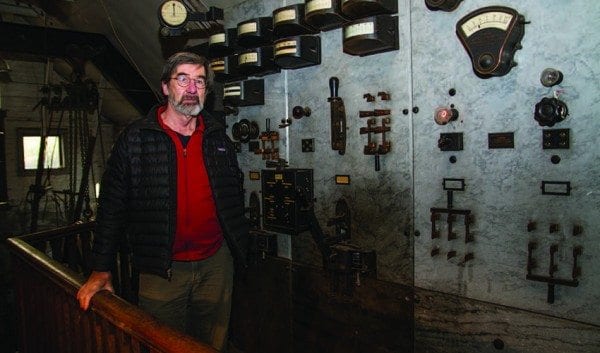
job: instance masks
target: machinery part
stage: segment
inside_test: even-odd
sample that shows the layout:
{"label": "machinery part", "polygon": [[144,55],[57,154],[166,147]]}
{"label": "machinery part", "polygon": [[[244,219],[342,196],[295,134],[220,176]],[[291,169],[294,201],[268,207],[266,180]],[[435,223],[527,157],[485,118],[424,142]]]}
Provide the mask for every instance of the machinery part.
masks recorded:
{"label": "machinery part", "polygon": [[377,93],[377,97],[378,95],[382,101],[386,101],[391,100],[391,95],[387,92],[381,91]]}
{"label": "machinery part", "polygon": [[581,273],[581,269],[578,265],[578,258],[582,253],[582,246],[575,246],[573,249],[573,256],[572,279],[565,279],[555,278],[554,275],[557,271],[557,268],[555,256],[558,251],[558,244],[552,244],[549,249],[550,263],[548,271],[549,276],[545,276],[533,274],[532,270],[536,268],[537,264],[533,256],[533,251],[537,246],[537,244],[531,241],[528,245],[527,274],[525,279],[540,282],[547,283],[548,287],[547,296],[547,303],[551,304],[554,303],[555,297],[555,286],[560,285],[574,287],[578,287],[579,283],[578,278]]}
{"label": "machinery part", "polygon": [[267,255],[272,256],[277,256],[277,238],[276,234],[257,229],[249,231],[250,236],[253,241],[254,249],[260,256],[262,260],[266,259]]}
{"label": "machinery part", "polygon": [[305,67],[317,65],[321,63],[321,41],[319,36],[306,34],[292,37],[286,37],[274,41],[274,61],[277,66],[284,69],[297,69]]}
{"label": "machinery part", "polygon": [[372,111],[359,111],[359,117],[363,117],[380,116],[390,115],[391,114],[391,110],[389,109],[375,109]]}
{"label": "machinery part", "polygon": [[462,0],[425,0],[426,7],[430,10],[435,11],[441,10],[442,11],[450,12],[454,10],[458,7]]}
{"label": "machinery part", "polygon": [[456,32],[461,42],[469,54],[475,74],[479,77],[484,79],[496,76],[505,76],[516,64],[513,60],[516,49],[521,49],[521,41],[523,37],[525,18],[512,8],[497,6],[491,6],[476,10],[459,20],[456,26]]}
{"label": "machinery part", "polygon": [[552,127],[557,123],[563,121],[568,115],[568,108],[566,104],[562,101],[557,98],[544,97],[542,100],[535,105],[534,118],[540,126],[545,126]]}
{"label": "machinery part", "polygon": [[308,117],[311,115],[311,109],[308,107],[294,106],[292,110],[292,114],[293,118],[298,119],[300,119],[305,116]]}
{"label": "machinery part", "polygon": [[288,38],[304,34],[315,34],[316,30],[306,23],[304,14],[305,14],[305,3],[300,3],[292,5],[286,6],[274,10],[272,14],[273,20],[273,39]]}
{"label": "machinery part", "polygon": [[441,151],[458,151],[463,150],[463,133],[441,133],[438,142],[438,146]]}
{"label": "machinery part", "polygon": [[[297,119],[301,119],[302,117],[307,116],[307,117],[311,115],[311,109],[307,107],[295,106],[292,110],[292,114],[293,118]],[[293,120],[289,117],[282,119],[279,128],[284,128],[291,125]]]}
{"label": "machinery part", "polygon": [[276,160],[267,160],[266,163],[265,162],[267,168],[274,168],[277,170],[282,170],[288,167],[289,166],[288,162],[285,159],[279,158]]}
{"label": "machinery part", "polygon": [[434,115],[434,121],[439,125],[445,125],[450,122],[458,119],[459,114],[458,110],[452,106],[450,107],[439,107],[435,110]]}
{"label": "machinery part", "polygon": [[343,101],[338,95],[339,81],[338,77],[331,77],[329,80],[329,87],[331,96],[327,99],[330,103],[331,125],[331,142],[333,150],[337,150],[340,155],[345,155],[346,137],[346,120],[345,109]]}
{"label": "machinery part", "polygon": [[297,234],[310,228],[310,216],[314,194],[313,169],[287,169],[277,170],[263,169],[261,178],[262,184],[263,228],[268,230],[286,234]]}
{"label": "machinery part", "polygon": [[302,142],[302,152],[314,152],[315,150],[314,146],[315,146],[314,142],[314,138],[309,138],[307,139],[302,139],[301,144]]}
{"label": "machinery part", "polygon": [[[375,16],[359,18],[348,24],[345,24],[343,28],[343,52],[350,55],[363,56],[371,55],[399,49],[398,21],[398,17],[387,14],[374,15]],[[376,2],[369,1],[371,4]]]}
{"label": "machinery part", "polygon": [[248,211],[249,215],[249,219],[251,224],[254,229],[260,229],[261,227],[260,203],[257,192],[254,191],[250,194]]}
{"label": "machinery part", "polygon": [[340,242],[346,240],[350,240],[351,236],[351,213],[347,203],[343,198],[337,200],[335,208],[335,217],[329,219],[327,223],[328,226],[335,226],[335,232],[333,237],[329,237],[328,241],[331,244]]}
{"label": "machinery part", "polygon": [[257,138],[259,134],[259,128],[257,123],[253,121],[251,123],[248,119],[243,119],[238,122],[234,123],[232,127],[232,135],[234,139],[239,141],[243,143],[246,143],[253,139]]}
{"label": "machinery part", "polygon": [[514,148],[514,132],[502,132],[498,133],[488,133],[488,149],[506,148]]}
{"label": "machinery part", "polygon": [[570,129],[545,129],[542,134],[542,143],[543,149],[569,149],[570,145]]}
{"label": "machinery part", "polygon": [[350,19],[360,19],[369,16],[373,16],[381,14],[394,14],[398,12],[398,2],[394,0],[343,0],[341,5],[342,13]]}
{"label": "machinery part", "polygon": [[570,196],[571,186],[570,181],[542,181],[541,187],[542,195],[568,196]]}
{"label": "machinery part", "polygon": [[[183,1],[179,0],[166,0],[159,6],[158,13],[159,22],[161,23],[160,34],[164,37],[170,37],[186,35],[208,35],[216,29],[221,29],[224,16],[222,9],[211,6],[207,12],[191,12]],[[198,22],[202,29],[194,30],[185,26],[190,22]]]}
{"label": "machinery part", "polygon": [[306,4],[304,17],[306,22],[311,26],[322,31],[326,31],[340,27],[349,20],[341,14],[341,2],[337,1],[328,1],[310,0],[305,2]]}
{"label": "machinery part", "polygon": [[561,83],[563,79],[563,73],[558,70],[551,68],[547,68],[542,71],[540,78],[540,81],[543,86],[547,87],[551,87],[555,85],[557,85]]}
{"label": "machinery part", "polygon": [[226,83],[223,87],[223,104],[236,107],[247,106],[264,105],[264,79],[254,79],[250,80],[246,80],[237,82]]}
{"label": "machinery part", "polygon": [[[279,160],[279,149],[278,145],[279,139],[279,133],[276,131],[270,131],[270,120],[268,117],[265,121],[266,126],[266,130],[260,133],[259,138],[262,147],[254,149],[254,154],[261,154],[263,160]],[[268,167],[268,161],[267,164]]]}
{"label": "machinery part", "polygon": [[[387,154],[391,149],[391,141],[386,139],[386,132],[388,132],[392,129],[389,126],[392,120],[388,117],[382,119],[381,120],[381,126],[376,126],[376,118],[369,118],[367,121],[367,127],[361,127],[359,133],[362,134],[367,134],[368,141],[363,150],[363,154],[368,155],[375,155],[375,171],[380,171],[380,155]],[[372,134],[382,133],[382,138],[381,145],[374,141]]]}
{"label": "machinery part", "polygon": [[186,7],[181,0],[167,0],[162,3],[159,8],[159,19],[162,24],[169,27],[174,28],[179,28],[183,26],[187,22],[188,12]]}
{"label": "machinery part", "polygon": [[281,124],[279,124],[279,128],[284,128],[290,126],[292,123],[292,119],[288,117],[289,118],[282,118],[281,120]]}

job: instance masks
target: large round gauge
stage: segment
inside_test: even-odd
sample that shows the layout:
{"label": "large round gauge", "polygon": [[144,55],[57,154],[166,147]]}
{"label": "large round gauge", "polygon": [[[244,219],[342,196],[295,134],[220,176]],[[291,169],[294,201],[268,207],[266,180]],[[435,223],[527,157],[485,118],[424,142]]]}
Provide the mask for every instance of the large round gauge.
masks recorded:
{"label": "large round gauge", "polygon": [[164,25],[175,28],[183,26],[186,22],[188,14],[188,11],[182,1],[176,0],[167,0],[162,3],[159,8],[159,18]]}
{"label": "large round gauge", "polygon": [[476,10],[459,20],[456,26],[456,33],[470,56],[475,73],[482,78],[488,78],[494,76],[501,76],[507,74],[516,64],[513,60],[514,54],[521,46],[520,42],[523,37],[525,18],[512,8],[497,6],[492,6]]}

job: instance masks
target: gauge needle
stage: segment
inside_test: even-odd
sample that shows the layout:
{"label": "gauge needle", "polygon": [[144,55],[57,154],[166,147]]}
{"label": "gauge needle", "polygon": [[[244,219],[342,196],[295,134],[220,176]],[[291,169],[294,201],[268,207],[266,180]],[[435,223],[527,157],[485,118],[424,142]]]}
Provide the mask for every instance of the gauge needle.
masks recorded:
{"label": "gauge needle", "polygon": [[175,16],[176,8],[176,7],[175,3],[172,4],[173,12],[173,16]]}

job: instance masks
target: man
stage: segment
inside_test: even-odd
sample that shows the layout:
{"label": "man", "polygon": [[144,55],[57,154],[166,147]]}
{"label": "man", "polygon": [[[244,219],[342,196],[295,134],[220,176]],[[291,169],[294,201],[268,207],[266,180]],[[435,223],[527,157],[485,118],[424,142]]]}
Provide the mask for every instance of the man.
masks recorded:
{"label": "man", "polygon": [[112,150],[102,181],[92,255],[92,274],[76,295],[81,307],[86,311],[94,294],[102,290],[113,291],[110,271],[114,264],[117,245],[126,237],[131,245],[134,265],[140,272],[139,293],[139,306],[163,321],[221,350],[225,347],[231,306],[231,297],[234,268],[232,254],[240,268],[245,266],[245,255],[249,226],[244,214],[243,179],[232,142],[227,136],[223,119],[217,119],[203,108],[207,92],[212,84],[213,74],[206,59],[195,54],[182,52],[170,57],[164,66],[161,78],[162,91],[167,98],[166,104],[152,108],[146,117],[134,122],[121,133]]}

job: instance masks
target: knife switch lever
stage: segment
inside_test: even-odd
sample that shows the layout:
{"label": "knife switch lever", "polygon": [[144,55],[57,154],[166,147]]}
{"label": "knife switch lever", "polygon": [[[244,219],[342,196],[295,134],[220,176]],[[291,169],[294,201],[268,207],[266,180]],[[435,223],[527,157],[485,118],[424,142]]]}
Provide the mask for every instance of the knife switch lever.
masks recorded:
{"label": "knife switch lever", "polygon": [[[377,118],[369,118],[367,121],[367,127],[361,127],[359,132],[362,134],[367,134],[367,143],[364,147],[363,154],[368,155],[375,155],[375,171],[380,171],[380,156],[388,153],[391,149],[391,142],[386,137],[386,132],[392,131],[389,125],[392,122],[389,116],[381,119],[381,126],[377,126]],[[373,134],[381,134],[381,142],[379,145],[374,139]]]}
{"label": "knife switch lever", "polygon": [[345,154],[346,140],[346,120],[345,109],[343,101],[338,95],[339,83],[339,79],[336,77],[331,77],[329,81],[330,92],[331,96],[327,99],[330,103],[331,125],[331,142],[333,150],[337,150],[340,155]]}

